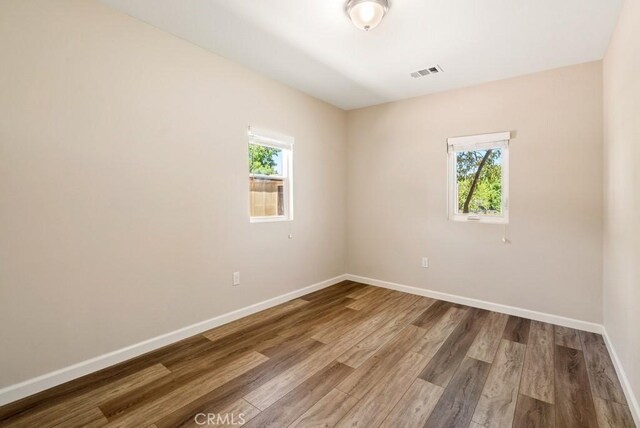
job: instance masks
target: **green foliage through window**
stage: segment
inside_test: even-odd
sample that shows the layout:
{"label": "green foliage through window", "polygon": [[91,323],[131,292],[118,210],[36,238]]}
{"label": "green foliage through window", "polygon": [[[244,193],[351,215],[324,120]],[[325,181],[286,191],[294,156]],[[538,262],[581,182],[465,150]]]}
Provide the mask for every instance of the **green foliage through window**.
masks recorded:
{"label": "green foliage through window", "polygon": [[501,149],[456,152],[456,166],[458,193],[458,212],[491,215],[502,215],[502,154]]}
{"label": "green foliage through window", "polygon": [[277,164],[277,159],[281,151],[279,149],[253,144],[249,144],[249,165],[250,173],[255,174],[270,175],[279,174],[276,168]]}

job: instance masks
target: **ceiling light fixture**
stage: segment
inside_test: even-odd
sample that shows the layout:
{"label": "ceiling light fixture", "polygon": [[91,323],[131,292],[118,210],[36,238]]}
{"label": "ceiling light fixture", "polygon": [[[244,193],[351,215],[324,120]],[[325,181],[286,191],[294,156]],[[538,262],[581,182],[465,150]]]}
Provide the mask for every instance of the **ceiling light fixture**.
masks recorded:
{"label": "ceiling light fixture", "polygon": [[346,4],[345,8],[348,15],[355,26],[360,29],[368,31],[378,26],[389,8],[388,0],[349,0]]}

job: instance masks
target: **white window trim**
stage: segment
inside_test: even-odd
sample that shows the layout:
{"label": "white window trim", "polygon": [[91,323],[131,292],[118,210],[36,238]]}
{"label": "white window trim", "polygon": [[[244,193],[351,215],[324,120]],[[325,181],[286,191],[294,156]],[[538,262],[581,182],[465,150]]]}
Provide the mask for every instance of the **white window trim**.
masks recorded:
{"label": "white window trim", "polygon": [[[451,138],[447,139],[448,163],[448,189],[447,193],[448,197],[448,219],[454,221],[493,224],[509,224],[509,152],[510,132],[495,133]],[[502,216],[488,216],[473,214],[461,214],[456,212],[458,199],[457,188],[456,153],[461,151],[482,150],[492,149],[493,148],[502,148]]]}
{"label": "white window trim", "polygon": [[[277,179],[283,179],[283,195],[285,200],[283,216],[261,216],[257,217],[251,216],[249,200],[249,219],[250,223],[260,223],[289,221],[293,221],[293,152],[294,138],[269,131],[255,128],[250,126],[248,130],[249,144],[258,145],[282,150],[283,158],[283,170],[282,175],[263,176],[266,178]],[[250,174],[250,175],[260,176],[256,174]]]}

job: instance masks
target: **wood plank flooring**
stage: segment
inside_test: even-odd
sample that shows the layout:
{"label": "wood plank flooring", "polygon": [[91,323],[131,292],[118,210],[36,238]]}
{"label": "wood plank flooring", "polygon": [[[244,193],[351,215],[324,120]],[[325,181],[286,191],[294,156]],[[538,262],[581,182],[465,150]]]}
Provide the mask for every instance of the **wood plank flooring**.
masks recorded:
{"label": "wood plank flooring", "polygon": [[474,428],[527,427],[635,427],[602,336],[567,328],[361,284],[345,281],[166,347],[0,408],[0,427],[187,427],[212,426],[283,427],[470,427]]}

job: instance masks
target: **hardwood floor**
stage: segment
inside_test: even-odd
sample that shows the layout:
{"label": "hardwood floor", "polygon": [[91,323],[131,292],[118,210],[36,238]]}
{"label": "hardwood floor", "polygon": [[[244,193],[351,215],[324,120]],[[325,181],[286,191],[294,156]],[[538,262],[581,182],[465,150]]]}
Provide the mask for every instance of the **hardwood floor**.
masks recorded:
{"label": "hardwood floor", "polygon": [[0,427],[104,426],[158,428],[184,426],[308,427],[578,427],[634,427],[633,421],[602,336],[516,317],[351,282],[345,282],[302,297],[0,408]]}

